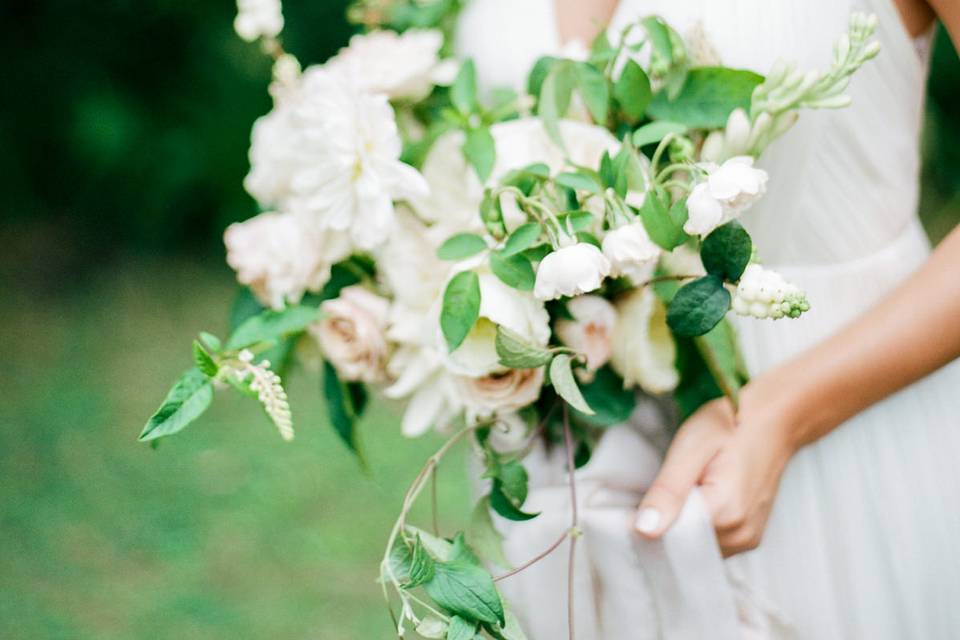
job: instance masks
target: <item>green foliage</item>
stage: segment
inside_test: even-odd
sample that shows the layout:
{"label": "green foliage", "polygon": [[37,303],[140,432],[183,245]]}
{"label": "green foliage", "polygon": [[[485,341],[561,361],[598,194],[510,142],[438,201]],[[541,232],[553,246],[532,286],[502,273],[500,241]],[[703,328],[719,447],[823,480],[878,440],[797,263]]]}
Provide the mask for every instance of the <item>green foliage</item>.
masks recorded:
{"label": "green foliage", "polygon": [[552,359],[552,354],[549,350],[540,348],[529,344],[518,334],[503,326],[498,326],[495,345],[500,364],[509,368],[524,369],[544,366]]}
{"label": "green foliage", "polygon": [[262,343],[273,344],[284,338],[301,333],[312,323],[318,319],[319,313],[318,308],[302,305],[292,305],[280,311],[269,309],[243,322],[231,335],[226,344],[227,350],[236,350]]}
{"label": "green foliage", "polygon": [[542,232],[542,227],[540,223],[536,222],[530,222],[519,226],[509,235],[501,252],[504,257],[508,257],[516,254],[521,253],[529,248],[539,239]]}
{"label": "green foliage", "polygon": [[638,121],[643,117],[652,98],[652,92],[649,78],[640,65],[631,59],[626,63],[620,76],[614,86],[614,96],[624,112],[633,122]]}
{"label": "green foliage", "polygon": [[481,182],[486,182],[493,170],[496,158],[496,149],[494,139],[488,127],[478,127],[467,131],[463,148],[463,152],[467,160],[475,170]]}
{"label": "green foliage", "polygon": [[572,407],[578,411],[589,416],[595,413],[585,400],[575,380],[572,369],[573,357],[567,354],[560,354],[555,356],[549,367],[549,374],[550,380],[557,394],[562,398]]}
{"label": "green foliage", "polygon": [[459,111],[461,115],[467,116],[477,111],[479,106],[477,100],[477,85],[475,63],[469,59],[464,62],[459,71],[450,90],[450,98],[455,108]]}
{"label": "green foliage", "polygon": [[353,453],[365,464],[356,431],[356,424],[362,416],[367,404],[367,397],[365,388],[360,383],[345,383],[339,379],[336,370],[330,362],[324,360],[323,383],[323,392],[331,424],[340,438]]}
{"label": "green foliage", "polygon": [[447,640],[473,640],[477,630],[477,623],[468,621],[458,615],[451,616],[449,627],[446,636]]}
{"label": "green foliage", "polygon": [[579,91],[588,110],[596,123],[602,125],[606,123],[609,109],[610,93],[606,77],[589,63],[580,63],[575,66]]}
{"label": "green foliage", "polygon": [[195,340],[193,343],[193,356],[195,364],[198,370],[211,379],[217,375],[219,368],[217,364],[199,341]]}
{"label": "green foliage", "polygon": [[487,247],[486,243],[480,235],[465,232],[456,234],[447,239],[437,250],[437,256],[442,260],[455,261],[470,257],[486,249]]}
{"label": "green foliage", "polygon": [[692,128],[723,128],[730,114],[736,108],[749,109],[752,91],[763,81],[763,76],[750,71],[732,69],[721,67],[701,67],[690,71],[678,95],[671,100],[664,90],[655,94],[647,110],[649,115],[656,119],[680,123]]}
{"label": "green foliage", "polygon": [[669,194],[663,189],[658,187],[647,191],[643,205],[640,210],[640,217],[645,229],[652,240],[663,249],[670,251],[684,243],[688,237],[682,228],[688,217],[684,201],[678,201],[668,207],[670,200]]}
{"label": "green foliage", "polygon": [[597,427],[608,427],[626,422],[632,414],[636,406],[636,395],[633,390],[624,388],[623,380],[607,365],[597,371],[593,380],[587,384],[583,384],[580,388],[586,404],[594,410],[594,414],[585,414],[574,410],[574,415],[581,421]]}
{"label": "green foliage", "polygon": [[465,271],[457,274],[450,280],[444,292],[440,321],[441,329],[450,351],[454,351],[461,345],[479,317],[481,296],[478,276],[475,272]]}
{"label": "green foliage", "polygon": [[746,230],[735,220],[713,230],[703,241],[700,252],[701,259],[706,270],[710,273],[731,282],[736,282],[740,277],[751,259],[753,247],[751,239]]}
{"label": "green foliage", "polygon": [[177,433],[193,422],[208,409],[212,401],[213,389],[210,378],[198,369],[190,369],[177,380],[160,407],[148,420],[139,437],[139,441],[150,441]]}
{"label": "green foliage", "polygon": [[436,603],[448,611],[463,618],[493,624],[505,624],[505,616],[502,602],[489,573],[475,564],[463,559],[457,559],[446,562],[436,562],[434,576],[424,586],[427,593]]}
{"label": "green foliage", "polygon": [[602,185],[596,177],[585,171],[579,171],[577,172],[567,172],[558,174],[555,178],[556,184],[566,187],[570,189],[586,191],[593,194],[598,194],[602,193],[603,189]]}
{"label": "green foliage", "polygon": [[689,130],[686,125],[680,123],[662,120],[658,120],[649,123],[637,129],[633,134],[632,138],[633,144],[637,147],[641,147],[648,144],[658,143],[669,134],[683,135]]}
{"label": "green foliage", "polygon": [[433,578],[435,571],[435,562],[432,557],[428,554],[418,535],[415,543],[414,548],[411,554],[410,561],[404,588],[411,589],[421,585],[427,582]]}
{"label": "green foliage", "polygon": [[521,253],[508,255],[495,251],[490,254],[490,268],[499,279],[510,287],[523,291],[531,291],[535,283],[535,272],[529,259]]}
{"label": "green foliage", "polygon": [[675,335],[686,337],[700,336],[711,330],[723,319],[731,304],[731,296],[724,286],[722,279],[715,275],[710,274],[685,285],[679,289],[668,306],[667,322]]}
{"label": "green foliage", "polygon": [[538,103],[538,114],[542,120],[546,131],[552,140],[561,148],[565,147],[559,127],[559,121],[567,112],[577,80],[574,63],[564,60],[560,60],[552,64],[540,88]]}

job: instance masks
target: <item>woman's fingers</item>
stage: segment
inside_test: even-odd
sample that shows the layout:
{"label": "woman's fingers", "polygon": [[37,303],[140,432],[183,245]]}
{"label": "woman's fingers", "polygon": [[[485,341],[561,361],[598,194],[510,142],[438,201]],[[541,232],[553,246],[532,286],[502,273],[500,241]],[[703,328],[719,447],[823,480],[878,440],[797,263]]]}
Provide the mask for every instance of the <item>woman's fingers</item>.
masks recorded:
{"label": "woman's fingers", "polygon": [[657,539],[671,526],[678,516],[691,490],[702,476],[704,470],[721,445],[722,439],[717,435],[728,431],[721,421],[727,413],[708,406],[690,418],[675,438],[657,477],[643,498],[635,520],[635,528],[640,535],[649,539]]}

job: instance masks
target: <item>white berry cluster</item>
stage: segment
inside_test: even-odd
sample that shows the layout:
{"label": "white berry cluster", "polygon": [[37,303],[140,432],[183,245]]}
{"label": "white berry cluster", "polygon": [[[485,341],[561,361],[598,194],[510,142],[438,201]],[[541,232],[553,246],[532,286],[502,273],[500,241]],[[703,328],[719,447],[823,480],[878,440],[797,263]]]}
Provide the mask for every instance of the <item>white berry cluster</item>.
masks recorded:
{"label": "white berry cluster", "polygon": [[781,275],[758,264],[750,264],[743,273],[733,298],[732,305],[735,312],[740,315],[754,317],[760,319],[779,319],[784,317],[797,318],[803,313],[809,310],[810,306],[803,292],[794,285],[786,281]]}

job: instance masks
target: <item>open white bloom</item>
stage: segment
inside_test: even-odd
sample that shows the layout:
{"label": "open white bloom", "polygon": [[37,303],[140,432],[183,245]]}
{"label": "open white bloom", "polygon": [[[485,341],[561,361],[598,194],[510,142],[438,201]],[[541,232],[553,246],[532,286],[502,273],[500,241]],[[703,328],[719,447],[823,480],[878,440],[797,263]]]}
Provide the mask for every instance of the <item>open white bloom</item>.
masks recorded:
{"label": "open white bloom", "polygon": [[666,308],[649,286],[631,292],[617,303],[618,319],[614,332],[611,364],[616,372],[622,377],[626,388],[638,385],[646,392],[656,394],[668,392],[675,388],[679,381],[679,376],[675,368],[676,346],[666,322]]}
{"label": "open white bloom", "polygon": [[331,265],[350,256],[350,246],[346,235],[336,231],[321,231],[306,225],[294,214],[269,212],[261,214],[246,221],[229,225],[224,234],[228,264],[236,271],[238,281],[249,287],[260,302],[275,309],[282,309],[286,304],[299,302],[306,291],[319,291],[329,279]]}
{"label": "open white bloom", "polygon": [[616,308],[604,298],[594,295],[585,295],[574,298],[567,303],[567,309],[574,320],[559,318],[555,324],[556,334],[565,345],[585,355],[587,369],[594,371],[604,366],[610,359],[612,351],[612,340],[617,318]]}
{"label": "open white bloom", "polygon": [[283,29],[284,22],[280,0],[237,0],[238,12],[234,22],[235,31],[244,41],[252,42],[261,37],[276,38]]}
{"label": "open white bloom", "polygon": [[504,412],[513,412],[534,402],[539,397],[544,379],[544,368],[532,369],[512,369],[496,372],[479,377],[456,376],[456,382],[468,414],[468,419],[489,417]]}
{"label": "open white bloom", "polygon": [[[478,320],[461,345],[453,352],[446,355],[446,365],[451,372],[464,376],[478,377],[502,371],[495,345],[497,325],[502,326],[518,334],[525,342],[538,347],[546,347],[550,337],[550,318],[543,304],[528,292],[519,291],[505,284],[491,272],[482,267],[477,269],[480,284],[481,300]],[[439,329],[439,321],[435,320],[439,346],[446,352],[445,343]]]}
{"label": "open white bloom", "polygon": [[353,242],[361,249],[369,250],[383,242],[390,231],[394,215],[394,200],[426,195],[428,190],[425,180],[414,168],[400,161],[401,143],[392,109],[386,97],[360,91],[339,74],[320,68],[311,68],[303,74],[298,88],[279,101],[271,113],[257,121],[250,153],[251,171],[244,182],[247,190],[264,205],[277,205],[295,212],[322,228],[348,231]]}
{"label": "open white bloom", "polygon": [[706,235],[718,226],[735,219],[763,195],[768,177],[765,171],[754,167],[754,158],[747,156],[738,156],[729,159],[721,165],[705,164],[701,166],[709,175],[694,187],[687,201],[688,219],[684,226],[684,230],[691,235]]}
{"label": "open white bloom", "polygon": [[662,253],[662,249],[651,240],[642,223],[638,221],[621,226],[608,232],[602,240],[602,247],[603,253],[611,263],[611,275],[615,277],[626,276],[636,283],[640,283],[650,278]]}
{"label": "open white bloom", "polygon": [[404,99],[419,100],[427,96],[435,85],[448,85],[454,80],[457,69],[453,61],[441,61],[439,53],[444,41],[441,31],[412,29],[400,34],[394,31],[384,30],[352,36],[348,46],[326,64],[328,68],[342,73],[351,79],[360,89],[372,93],[382,93],[393,99]]}
{"label": "open white bloom", "polygon": [[349,381],[358,381],[373,383],[382,381],[388,352],[388,345],[385,334],[389,307],[389,301],[360,286],[356,285],[342,289],[337,298],[323,302],[320,307],[324,317],[309,328],[309,332],[317,341],[324,355],[333,365],[342,379]]}
{"label": "open white bloom", "polygon": [[545,301],[567,296],[575,296],[598,289],[611,271],[611,263],[596,246],[583,242],[575,242],[567,237],[570,243],[544,257],[537,269],[534,291],[534,295],[537,299]]}
{"label": "open white bloom", "polygon": [[741,277],[732,301],[732,307],[737,314],[762,319],[768,318],[775,319],[786,317],[796,318],[811,308],[805,296],[799,288],[785,280],[781,275],[758,264],[749,264]]}

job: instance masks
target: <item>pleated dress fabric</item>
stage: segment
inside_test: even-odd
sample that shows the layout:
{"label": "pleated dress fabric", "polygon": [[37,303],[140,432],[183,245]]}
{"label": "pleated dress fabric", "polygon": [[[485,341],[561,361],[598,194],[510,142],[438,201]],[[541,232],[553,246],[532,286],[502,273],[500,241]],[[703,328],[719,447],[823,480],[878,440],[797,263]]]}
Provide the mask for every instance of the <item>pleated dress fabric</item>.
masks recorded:
{"label": "pleated dress fabric", "polygon": [[[702,504],[694,494],[686,508],[685,524],[659,547],[637,542],[628,529],[632,511],[656,470],[658,449],[650,444],[662,420],[647,406],[633,424],[609,432],[589,465],[578,472],[586,488],[580,502],[587,515],[576,584],[578,638],[598,640],[753,637],[817,639],[936,640],[960,637],[960,365],[956,362],[865,411],[796,455],[786,470],[761,547],[727,561],[721,572]],[[755,376],[816,344],[864,312],[923,263],[931,249],[917,218],[922,117],[927,61],[904,28],[892,0],[621,0],[610,29],[615,33],[629,21],[654,13],[665,17],[681,34],[698,33],[727,65],[767,73],[777,59],[797,62],[801,68],[827,69],[834,42],[845,29],[852,10],[876,13],[882,53],[855,75],[848,89],[854,103],[847,109],[803,112],[797,125],[767,151],[759,163],[770,173],[767,195],[741,219],[754,238],[763,262],[805,290],[813,308],[799,320],[764,321],[736,318],[738,337],[750,372]],[[474,57],[484,86],[521,85],[536,56],[561,50],[551,0],[472,0],[464,12],[458,34],[459,53]],[[529,523],[504,524],[510,560],[521,561],[536,554],[562,529],[569,510],[562,459],[540,449],[530,460],[532,504],[545,514]],[[545,561],[540,569],[505,580],[501,585],[533,640],[566,637],[566,557],[562,552]],[[692,591],[685,586],[702,579],[711,593]],[[683,553],[671,553],[669,545],[688,545]]]}

